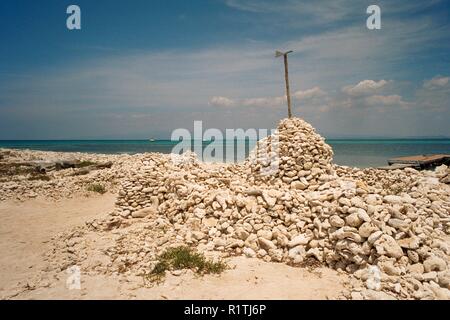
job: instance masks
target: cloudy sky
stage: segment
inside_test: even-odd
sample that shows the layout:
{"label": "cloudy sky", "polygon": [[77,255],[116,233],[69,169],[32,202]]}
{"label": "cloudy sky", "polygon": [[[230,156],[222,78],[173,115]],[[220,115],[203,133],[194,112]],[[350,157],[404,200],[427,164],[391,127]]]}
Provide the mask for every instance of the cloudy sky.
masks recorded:
{"label": "cloudy sky", "polygon": [[[275,50],[295,50],[289,57],[291,88],[295,115],[305,118],[327,137],[383,137],[450,136],[450,0],[395,0],[390,1],[340,0],[279,0],[275,1],[261,0],[147,0],[120,1],[98,0],[45,0],[41,1],[1,0],[0,8],[0,139],[101,139],[168,138],[175,128],[193,128],[193,120],[204,120],[204,128],[274,128],[279,119],[286,116],[282,59],[273,57]],[[66,28],[66,7],[71,4],[79,4],[82,14],[82,30],[70,31]],[[381,7],[382,30],[367,30],[367,7],[375,3]]]}

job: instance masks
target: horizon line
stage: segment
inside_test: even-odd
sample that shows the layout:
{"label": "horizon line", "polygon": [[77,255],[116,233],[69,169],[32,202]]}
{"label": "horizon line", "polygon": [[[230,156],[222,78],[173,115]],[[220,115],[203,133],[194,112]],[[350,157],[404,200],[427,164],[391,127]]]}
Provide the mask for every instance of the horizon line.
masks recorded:
{"label": "horizon line", "polygon": [[[27,141],[33,141],[37,142],[42,141],[62,141],[60,142],[69,141],[146,141],[150,142],[165,141],[178,142],[184,140],[160,139],[154,139],[154,141],[150,141],[150,139],[140,138],[67,138],[63,139],[0,139],[0,142],[11,142],[18,141],[16,142]],[[324,137],[325,140],[418,140],[422,139],[431,140],[450,140],[450,136],[415,136],[399,137],[391,136],[387,137],[367,136],[338,136],[336,137]],[[260,139],[249,139],[233,139],[239,141],[244,140],[253,141],[257,141]],[[194,141],[198,141],[209,142],[213,140],[188,139]],[[219,139],[222,141],[226,141],[228,139]]]}

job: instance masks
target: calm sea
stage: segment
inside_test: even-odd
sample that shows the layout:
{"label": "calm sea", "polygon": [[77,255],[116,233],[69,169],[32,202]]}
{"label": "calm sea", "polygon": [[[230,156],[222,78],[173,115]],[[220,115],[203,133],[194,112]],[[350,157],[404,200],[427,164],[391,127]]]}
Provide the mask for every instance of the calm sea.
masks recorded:
{"label": "calm sea", "polygon": [[[341,165],[361,167],[381,166],[386,165],[389,158],[403,156],[425,154],[437,154],[439,153],[450,154],[450,139],[388,139],[384,140],[364,139],[328,139],[327,141],[332,147],[335,153],[334,162]],[[178,142],[167,140],[159,140],[151,142],[147,140],[39,140],[17,141],[19,140],[0,140],[0,148],[9,148],[28,149],[48,151],[102,153],[109,154],[154,152],[169,153]],[[234,159],[240,161],[247,155],[249,150],[255,145],[255,141],[247,141],[245,150],[239,155],[234,144],[230,142],[225,143],[224,152],[224,159],[227,153],[232,155],[234,150]],[[210,143],[203,142],[203,149]]]}

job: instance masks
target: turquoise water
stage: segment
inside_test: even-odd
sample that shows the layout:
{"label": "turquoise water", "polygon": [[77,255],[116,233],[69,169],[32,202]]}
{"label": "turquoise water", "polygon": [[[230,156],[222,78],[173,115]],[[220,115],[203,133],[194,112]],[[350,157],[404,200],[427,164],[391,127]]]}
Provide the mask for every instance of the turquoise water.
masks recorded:
{"label": "turquoise water", "polygon": [[[327,141],[332,147],[335,153],[334,162],[341,165],[364,167],[387,165],[387,160],[393,157],[426,154],[437,154],[439,153],[450,154],[450,139],[337,139],[328,139]],[[0,148],[7,148],[28,149],[48,151],[102,153],[109,154],[154,152],[169,153],[178,142],[167,140],[159,140],[152,142],[147,140],[38,140],[0,140]],[[246,156],[251,148],[255,145],[255,141],[247,141],[245,149],[241,151],[241,155],[237,155],[236,147],[231,140],[224,144],[224,159],[228,153],[233,155],[233,148],[235,156],[234,160],[240,161]],[[210,142],[203,142],[203,148],[207,147]]]}

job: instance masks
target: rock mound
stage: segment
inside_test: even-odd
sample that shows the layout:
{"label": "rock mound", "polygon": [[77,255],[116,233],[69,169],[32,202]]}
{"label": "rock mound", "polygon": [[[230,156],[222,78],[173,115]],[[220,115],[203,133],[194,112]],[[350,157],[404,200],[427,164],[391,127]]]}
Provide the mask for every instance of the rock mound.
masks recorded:
{"label": "rock mound", "polygon": [[[133,233],[121,232],[126,237],[107,251],[117,258],[104,267],[119,273],[126,270],[145,274],[153,262],[143,251],[145,239],[153,239],[155,250],[161,250],[166,246],[181,243],[195,246],[201,251],[213,251],[228,254],[241,254],[266,260],[300,265],[305,261],[312,259],[338,270],[355,275],[354,291],[347,294],[348,298],[366,298],[384,296],[380,290],[399,298],[411,299],[450,298],[449,262],[450,258],[450,186],[439,182],[435,172],[419,172],[413,169],[397,170],[388,172],[374,169],[359,170],[332,165],[332,150],[309,124],[298,118],[282,120],[277,133],[259,143],[259,148],[268,148],[269,161],[278,159],[270,148],[273,140],[279,139],[278,169],[270,175],[262,175],[261,169],[266,165],[256,151],[245,163],[237,165],[199,163],[191,154],[186,155],[189,161],[174,161],[170,156],[157,154],[140,155],[136,168],[122,184],[117,203],[117,209],[108,220],[91,222],[90,229],[103,230],[133,226]],[[124,240],[133,244],[133,251],[128,250]]]}
{"label": "rock mound", "polygon": [[288,184],[291,188],[303,190],[306,189],[311,185],[315,185],[319,182],[325,182],[331,179],[333,171],[332,166],[332,162],[333,152],[331,148],[309,123],[299,118],[289,118],[281,121],[275,133],[259,141],[257,145],[246,161],[245,166],[249,167],[251,172],[250,181],[252,182],[261,181],[277,185]]}

